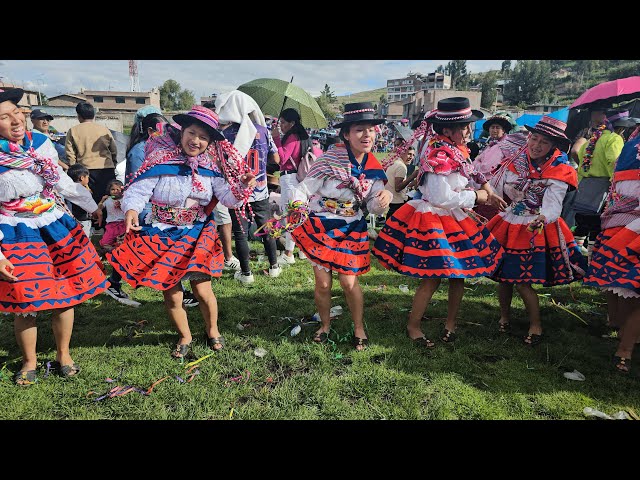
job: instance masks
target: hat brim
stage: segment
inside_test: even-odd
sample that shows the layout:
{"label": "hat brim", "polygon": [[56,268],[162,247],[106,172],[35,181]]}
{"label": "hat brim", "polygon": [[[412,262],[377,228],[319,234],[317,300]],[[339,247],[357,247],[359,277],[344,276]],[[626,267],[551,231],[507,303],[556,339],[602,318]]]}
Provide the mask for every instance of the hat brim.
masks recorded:
{"label": "hat brim", "polygon": [[533,133],[537,133],[551,139],[558,144],[558,146],[563,152],[568,152],[571,142],[568,137],[557,136],[551,135],[547,132],[525,125],[525,127],[529,132]]}
{"label": "hat brim", "polygon": [[333,128],[341,128],[344,126],[356,123],[366,123],[374,125],[378,125],[381,124],[386,123],[386,119],[359,119],[361,120],[345,121],[344,121],[338,124],[333,125]]}
{"label": "hat brim", "polygon": [[182,127],[187,123],[191,124],[194,121],[211,129],[214,131],[214,137],[212,140],[220,141],[225,139],[224,135],[217,129],[193,116],[185,114],[177,114],[171,118]]}
{"label": "hat brim", "polygon": [[478,110],[471,110],[472,114],[469,118],[462,120],[454,120],[454,121],[443,119],[439,119],[435,116],[428,118],[427,121],[434,124],[452,124],[471,123],[484,118],[484,114]]}
{"label": "hat brim", "polygon": [[19,88],[13,88],[15,89],[6,90],[0,93],[0,103],[7,101],[10,101],[16,105],[20,101],[24,94],[24,90]]}
{"label": "hat brim", "polygon": [[495,118],[497,119],[487,119],[483,125],[482,128],[488,132],[489,131],[489,127],[493,124],[497,124],[501,126],[505,132],[505,133],[509,133],[512,129],[513,127],[509,121],[507,120],[501,119]]}
{"label": "hat brim", "polygon": [[55,118],[53,116],[49,115],[44,115],[46,116],[31,117],[31,120],[36,120],[47,119],[50,121],[51,121]]}

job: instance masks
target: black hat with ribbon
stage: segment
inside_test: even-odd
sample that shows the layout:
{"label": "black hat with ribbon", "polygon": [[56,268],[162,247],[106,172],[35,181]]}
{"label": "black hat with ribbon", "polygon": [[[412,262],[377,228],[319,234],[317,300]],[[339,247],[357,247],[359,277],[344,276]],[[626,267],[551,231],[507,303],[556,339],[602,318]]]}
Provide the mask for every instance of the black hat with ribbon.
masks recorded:
{"label": "black hat with ribbon", "polygon": [[343,113],[344,117],[342,122],[333,126],[335,128],[339,128],[353,123],[364,122],[374,125],[385,123],[387,121],[382,118],[376,118],[375,115],[376,111],[371,102],[360,102],[356,103],[345,104],[345,109]]}

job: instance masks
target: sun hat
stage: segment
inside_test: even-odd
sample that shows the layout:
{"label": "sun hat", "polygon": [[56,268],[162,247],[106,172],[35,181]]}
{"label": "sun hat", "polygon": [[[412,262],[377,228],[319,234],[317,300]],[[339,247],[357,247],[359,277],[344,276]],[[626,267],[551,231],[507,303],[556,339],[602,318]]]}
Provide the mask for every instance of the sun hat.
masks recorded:
{"label": "sun hat", "polygon": [[210,109],[195,104],[188,113],[182,114],[177,114],[171,118],[182,127],[191,123],[191,119],[194,119],[212,129],[214,134],[212,141],[216,140],[220,141],[226,139],[218,129],[219,123],[218,115]]}

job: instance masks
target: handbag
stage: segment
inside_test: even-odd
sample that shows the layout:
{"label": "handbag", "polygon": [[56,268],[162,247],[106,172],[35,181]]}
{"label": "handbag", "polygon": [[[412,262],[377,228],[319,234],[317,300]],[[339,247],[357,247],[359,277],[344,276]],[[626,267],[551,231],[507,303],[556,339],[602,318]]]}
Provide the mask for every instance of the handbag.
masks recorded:
{"label": "handbag", "polygon": [[576,213],[589,214],[598,214],[602,211],[606,197],[610,187],[610,179],[606,177],[587,177],[582,179],[578,185],[578,189],[576,195],[574,205],[574,210]]}
{"label": "handbag", "polygon": [[296,179],[299,183],[304,180],[310,168],[313,163],[318,158],[313,154],[311,146],[306,153],[302,156],[297,168]]}

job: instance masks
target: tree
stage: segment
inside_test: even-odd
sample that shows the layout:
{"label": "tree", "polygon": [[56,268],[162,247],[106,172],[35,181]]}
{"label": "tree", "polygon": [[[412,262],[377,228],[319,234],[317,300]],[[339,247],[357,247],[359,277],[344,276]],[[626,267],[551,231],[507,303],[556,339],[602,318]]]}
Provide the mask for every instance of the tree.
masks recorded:
{"label": "tree", "polygon": [[192,91],[186,90],[182,90],[180,85],[176,80],[168,79],[160,88],[160,108],[164,111],[189,110],[195,103],[195,97]]}
{"label": "tree", "polygon": [[380,105],[381,104],[386,104],[387,102],[387,98],[386,94],[382,94],[379,98]]}
{"label": "tree", "polygon": [[501,74],[504,74],[509,72],[511,68],[511,62],[510,60],[506,60],[502,62],[501,67],[501,71],[500,69]]}
{"label": "tree", "polygon": [[497,73],[493,71],[485,74],[481,82],[481,107],[487,109],[491,109],[496,99],[497,95],[496,89],[497,83]]}
{"label": "tree", "polygon": [[324,96],[328,103],[334,103],[338,100],[334,93],[326,83],[322,92],[321,91],[321,96]]}
{"label": "tree", "polygon": [[316,97],[316,100],[325,117],[330,120],[334,119],[336,115],[335,108],[333,105],[337,102],[337,98],[334,93],[326,83],[324,88],[319,97]]}
{"label": "tree", "polygon": [[610,69],[607,73],[608,80],[613,80],[621,78],[625,78],[631,76],[636,76],[640,75],[640,62],[638,61],[625,63]]}
{"label": "tree", "polygon": [[584,81],[585,77],[590,79],[591,74],[598,66],[598,60],[577,60],[575,64],[575,71],[578,76],[580,85],[582,85]]}
{"label": "tree", "polygon": [[444,73],[444,66],[442,65],[438,65],[438,66],[435,71],[437,73]]}
{"label": "tree", "polygon": [[460,86],[468,84],[468,75],[466,67],[466,60],[452,60],[447,65],[447,69],[451,78],[451,88],[454,89]]}
{"label": "tree", "polygon": [[518,60],[511,76],[511,81],[505,85],[504,95],[506,100],[512,105],[523,104],[521,103],[532,104],[538,102],[544,97],[548,95],[551,87],[550,68],[549,62],[545,60]]}
{"label": "tree", "polygon": [[336,115],[335,109],[331,105],[328,101],[327,98],[322,95],[318,97],[317,96],[316,100],[325,117],[330,120],[334,119]]}

